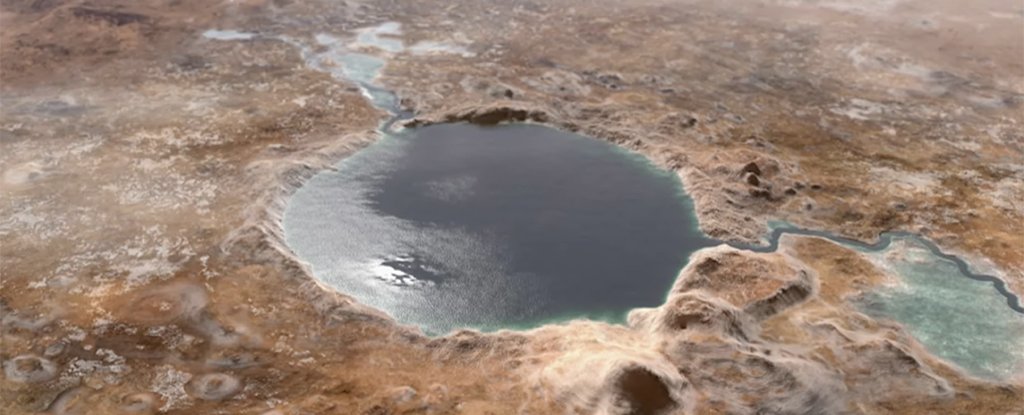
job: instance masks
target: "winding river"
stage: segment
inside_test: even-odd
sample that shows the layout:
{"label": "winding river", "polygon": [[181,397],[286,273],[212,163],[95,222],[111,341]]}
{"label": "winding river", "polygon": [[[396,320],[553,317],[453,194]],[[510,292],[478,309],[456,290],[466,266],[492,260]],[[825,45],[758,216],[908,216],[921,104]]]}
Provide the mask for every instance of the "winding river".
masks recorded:
{"label": "winding river", "polygon": [[969,265],[962,259],[954,255],[943,252],[936,244],[918,234],[902,231],[882,232],[876,243],[867,243],[825,231],[804,229],[783,223],[774,223],[768,236],[768,245],[759,245],[736,243],[728,243],[733,247],[757,252],[768,253],[776,251],[781,237],[787,234],[820,237],[861,251],[872,252],[879,252],[887,250],[895,238],[908,238],[925,247],[936,257],[952,262],[963,276],[973,280],[991,283],[995,289],[1005,300],[1008,307],[1017,313],[1024,314],[1019,298],[1008,289],[1004,281],[996,276],[972,272]]}
{"label": "winding river", "polygon": [[[823,238],[873,256],[875,262],[901,278],[898,285],[866,293],[857,305],[868,314],[898,321],[934,353],[961,366],[974,375],[996,379],[1007,379],[1024,369],[1024,310],[1018,297],[1008,289],[1006,283],[994,275],[974,272],[966,261],[944,251],[933,242],[917,234],[901,231],[884,232],[871,244],[825,231],[804,229],[785,223],[769,223],[770,231],[765,245],[728,243],[735,248],[766,253],[776,251],[783,236],[788,234]],[[309,67],[329,73],[337,79],[356,84],[373,104],[391,115],[378,129],[384,136],[397,135],[394,127],[414,115],[401,109],[395,94],[375,84],[374,80],[387,60],[381,57],[402,51],[402,44],[394,39],[363,34],[358,39],[358,46],[328,35],[317,35],[317,48],[306,46],[293,39],[280,37],[276,39],[297,46]],[[227,31],[210,31],[206,38],[218,40],[248,40],[249,34]],[[400,257],[381,265],[396,269],[417,266],[415,258]],[[383,33],[399,33],[400,27],[390,24]],[[714,245],[722,242],[707,240]],[[380,53],[372,52],[375,45]]]}
{"label": "winding river", "polygon": [[[780,238],[786,234],[821,237],[837,243],[864,251],[879,252],[888,249],[895,237],[910,238],[925,246],[935,256],[954,263],[962,275],[973,280],[990,283],[999,294],[1004,297],[1007,306],[1015,312],[1024,315],[1024,309],[1021,305],[1019,297],[1009,290],[1005,282],[996,276],[973,272],[967,262],[956,256],[945,252],[934,243],[920,235],[903,231],[882,232],[875,243],[869,243],[835,234],[827,231],[804,229],[783,223],[776,223],[771,228],[766,245],[743,244],[730,242],[729,245],[741,249],[765,253],[777,251]],[[401,109],[396,98],[392,92],[370,83],[377,74],[373,75],[357,82],[369,96],[375,97],[374,102],[391,104],[380,108],[393,115],[381,125],[381,133],[387,133],[395,125],[414,116],[411,112]]]}

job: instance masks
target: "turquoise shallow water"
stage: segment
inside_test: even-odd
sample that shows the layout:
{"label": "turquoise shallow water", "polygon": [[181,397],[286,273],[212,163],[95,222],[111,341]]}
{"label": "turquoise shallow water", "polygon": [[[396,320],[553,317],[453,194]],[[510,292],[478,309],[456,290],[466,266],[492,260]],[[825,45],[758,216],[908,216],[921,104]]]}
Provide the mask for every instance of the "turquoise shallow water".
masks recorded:
{"label": "turquoise shallow water", "polygon": [[975,376],[992,380],[1011,380],[1024,378],[1024,311],[1017,296],[1009,291],[1004,282],[994,276],[976,272],[962,259],[944,252],[935,244],[917,235],[904,232],[883,232],[876,242],[867,243],[816,230],[803,229],[782,221],[770,221],[768,244],[763,246],[735,245],[741,248],[762,252],[774,252],[778,247],[779,239],[786,234],[791,234],[823,237],[863,253],[894,277],[893,284],[865,293],[857,303],[861,310],[875,318],[892,320],[901,324],[929,351]]}
{"label": "turquoise shallow water", "polygon": [[964,277],[953,262],[936,256],[921,243],[910,238],[899,238],[885,251],[870,255],[899,278],[898,284],[881,288],[865,296],[860,303],[862,310],[875,317],[892,319],[903,324],[912,335],[934,354],[956,364],[973,375],[993,379],[1007,379],[1024,373],[1024,316],[1007,307],[1005,299],[989,283]]}
{"label": "turquoise shallow water", "polygon": [[[739,246],[762,252],[775,251],[780,236],[786,233],[821,236],[866,253],[897,276],[899,283],[865,295],[859,306],[874,317],[892,319],[901,323],[929,350],[974,375],[992,379],[1010,379],[1024,372],[1024,312],[1017,297],[1008,292],[1004,284],[993,276],[973,273],[964,261],[941,252],[928,241],[902,233],[883,234],[878,243],[865,244],[825,232],[796,228],[781,222],[773,222],[768,246]],[[360,30],[354,43],[326,33],[315,36],[319,51],[291,38],[278,38],[299,47],[308,66],[333,74],[339,80],[357,83],[373,104],[394,116],[381,127],[383,133],[398,119],[410,116],[399,111],[395,95],[374,83],[387,58],[373,54],[373,49],[390,53],[400,52],[404,46],[395,36],[401,27],[391,22]],[[396,229],[407,231],[416,227],[392,215],[381,221],[359,221],[372,198],[357,184],[339,195],[346,203],[337,204],[338,209],[323,216],[330,218],[344,218],[350,213],[350,232],[363,233],[364,245],[340,232],[332,235],[351,243],[351,250],[378,249],[385,245]],[[387,175],[389,170],[381,167],[402,157],[409,144],[400,136],[385,135],[381,141],[342,162],[338,173],[322,173],[309,182],[314,187],[347,172],[359,171],[364,185]],[[537,316],[531,320],[494,318],[467,324],[486,329],[522,328],[579,316],[613,322],[621,321],[624,306],[568,309]],[[443,280],[430,281],[439,270],[420,257],[402,254],[357,265],[363,270],[370,269],[400,285],[417,281],[410,272],[421,271],[423,286]],[[410,244],[437,244],[450,253],[471,252],[491,259],[493,264],[501,263],[502,250],[488,246],[487,238],[458,232],[421,233]],[[436,198],[457,200],[475,186],[473,178],[457,177],[430,183]],[[394,292],[331,284],[362,299],[360,293],[378,296],[378,303],[369,302],[391,312],[408,299]],[[334,244],[312,242],[312,252],[323,257],[312,261],[315,267],[337,267],[349,253]],[[418,323],[436,333],[458,325],[429,323],[431,317],[457,321],[447,311],[424,317],[413,311],[395,314],[402,321]],[[514,279],[503,279],[481,292],[506,295],[513,290],[547,295],[541,287],[511,283]],[[504,300],[491,301],[480,295],[461,299],[451,296],[436,299],[445,307],[476,303],[499,309],[508,305]],[[688,199],[677,186],[674,191],[681,201],[681,217],[688,218],[685,233],[696,240],[700,238]],[[209,30],[202,36],[218,41],[245,41],[257,34],[226,30]],[[302,204],[310,191],[302,188],[291,205]],[[502,267],[468,267],[468,272],[494,272]],[[645,304],[664,297],[668,287],[658,294],[650,294]],[[305,260],[310,248],[293,247]],[[588,295],[587,288],[580,285],[574,295]],[[622,151],[623,160],[643,157]],[[459,266],[459,254],[444,257]],[[330,283],[330,278],[319,272],[316,276]],[[366,53],[355,51],[365,45],[371,49]],[[684,248],[678,253],[684,257],[691,248]]]}

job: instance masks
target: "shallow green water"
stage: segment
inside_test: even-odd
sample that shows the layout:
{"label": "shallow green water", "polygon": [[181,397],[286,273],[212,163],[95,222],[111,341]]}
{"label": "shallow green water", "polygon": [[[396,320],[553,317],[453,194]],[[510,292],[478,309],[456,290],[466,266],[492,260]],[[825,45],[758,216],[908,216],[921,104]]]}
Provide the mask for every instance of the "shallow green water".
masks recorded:
{"label": "shallow green water", "polygon": [[937,257],[921,243],[909,238],[895,238],[888,249],[871,255],[875,261],[899,277],[899,283],[884,287],[866,295],[860,303],[862,310],[875,317],[892,319],[903,324],[912,335],[934,354],[959,366],[973,375],[993,379],[1007,379],[1024,373],[1024,316],[1007,307],[1005,298],[987,282],[966,278],[952,261]]}
{"label": "shallow green water", "polygon": [[[821,231],[798,229],[782,222],[772,222],[768,246],[742,246],[762,253],[776,250],[779,236],[790,233],[825,237],[872,256],[875,262],[898,277],[898,283],[866,294],[859,304],[867,314],[900,322],[930,351],[979,377],[998,379],[1019,378],[1024,371],[1024,319],[1019,302],[996,277],[974,274],[962,260],[939,252],[934,245],[915,236],[884,235],[877,244],[864,244]],[[386,298],[388,291],[342,284],[333,284],[349,294],[377,296],[379,301],[367,301],[393,313],[401,320],[420,324],[435,333],[464,324],[490,330],[502,328],[528,328],[540,324],[581,317],[618,323],[628,307],[659,304],[667,290],[635,304],[550,310],[527,318],[501,318],[501,312],[472,322],[444,310],[459,306],[509,309],[510,302],[500,297],[518,289],[528,297],[548,295],[532,284],[515,284],[515,279],[504,278],[489,287],[479,286],[481,295],[469,294],[466,298],[440,295],[432,306],[428,301],[397,314],[403,295]],[[307,64],[340,80],[357,83],[374,105],[395,115],[382,130],[401,116],[395,95],[374,84],[387,59],[373,52],[397,53],[405,47],[395,36],[400,33],[400,25],[388,21],[381,25],[360,29],[354,43],[326,33],[316,36],[317,50],[285,36],[278,39],[299,47]],[[486,266],[505,263],[500,246],[486,248],[490,241],[459,230],[437,233],[443,237],[431,237],[407,222],[395,217],[363,222],[359,219],[374,216],[356,203],[348,203],[352,209],[329,213],[324,217],[344,218],[347,211],[351,232],[363,233],[370,251],[387,250],[389,236],[418,234],[413,243],[420,244],[436,243],[444,253],[464,252],[481,257],[470,261],[455,255],[442,256],[456,266],[467,265],[470,273],[500,273],[503,265]],[[442,280],[432,281],[440,267],[426,263],[423,256],[401,254],[402,249],[390,249],[398,254],[353,265],[353,275],[361,273],[399,285],[422,283],[421,288]],[[340,167],[380,177],[390,171],[380,167],[403,157],[409,143],[391,135],[342,163]],[[428,183],[435,198],[457,201],[475,186],[476,180],[462,176]],[[337,268],[347,252],[329,251],[313,242],[313,248],[295,248],[300,253],[311,250],[318,256],[313,268]],[[258,35],[230,30],[210,30],[203,33],[204,38],[222,41],[246,41]],[[370,176],[363,176],[364,183],[346,184],[340,195],[357,202],[372,199],[364,190]],[[692,218],[692,207],[683,195],[683,211]],[[688,226],[688,235],[699,235],[694,218]],[[579,285],[576,295],[592,295],[591,288]],[[311,184],[331,179],[320,174]],[[319,272],[321,279],[338,278]],[[641,156],[622,151],[626,158]],[[356,50],[369,47],[365,54]],[[301,200],[305,187],[296,197]],[[418,270],[423,280],[414,277]],[[364,248],[356,242],[357,251]]]}

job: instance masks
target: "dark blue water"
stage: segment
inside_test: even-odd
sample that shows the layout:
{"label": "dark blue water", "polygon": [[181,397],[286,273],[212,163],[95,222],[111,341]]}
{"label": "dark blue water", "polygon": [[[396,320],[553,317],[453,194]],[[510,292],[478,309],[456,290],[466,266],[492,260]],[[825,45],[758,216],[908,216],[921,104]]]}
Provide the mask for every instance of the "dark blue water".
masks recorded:
{"label": "dark blue water", "polygon": [[674,174],[656,168],[644,158],[604,142],[536,125],[475,126],[466,124],[446,124],[415,129],[387,137],[340,163],[337,171],[319,175],[295,194],[284,221],[289,245],[313,266],[317,277],[398,318],[436,334],[463,327],[487,329],[535,326],[549,321],[583,317],[621,322],[630,308],[660,305],[692,251],[714,244],[699,232],[691,204]]}
{"label": "dark blue water", "polygon": [[[620,321],[630,307],[659,305],[687,255],[699,247],[713,244],[697,232],[691,204],[672,175],[655,169],[641,157],[597,141],[534,126],[513,125],[486,129],[462,125],[444,125],[388,136],[339,164],[338,171],[319,174],[295,194],[284,219],[287,243],[312,266],[317,278],[393,315],[400,321],[418,325],[435,335],[457,328],[522,328],[575,317]],[[896,319],[936,354],[952,361],[976,376],[999,379],[1018,377],[1024,367],[1024,307],[997,276],[974,272],[964,260],[941,251],[933,242],[905,232],[882,233],[877,243],[865,243],[822,231],[775,225],[766,246],[732,244],[739,248],[772,253],[783,234],[820,236],[872,255],[879,265],[898,276],[902,283],[867,292],[859,305],[872,316]],[[299,48],[308,66],[359,86],[375,106],[390,114],[380,131],[414,115],[399,108],[397,96],[373,82],[386,61],[383,57],[349,51],[342,39],[320,33],[316,50],[288,37],[280,39]],[[402,45],[370,35],[399,29],[391,22],[363,31],[358,42],[393,52]],[[253,34],[213,30],[204,36],[222,40],[248,39]],[[902,241],[897,248],[890,247],[894,237]]]}

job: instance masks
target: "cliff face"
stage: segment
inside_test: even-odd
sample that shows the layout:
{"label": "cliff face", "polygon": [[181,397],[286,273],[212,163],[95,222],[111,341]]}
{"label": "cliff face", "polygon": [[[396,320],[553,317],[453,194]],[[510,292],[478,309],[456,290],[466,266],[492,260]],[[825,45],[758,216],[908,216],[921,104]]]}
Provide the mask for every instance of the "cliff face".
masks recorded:
{"label": "cliff face", "polygon": [[[385,21],[401,22],[401,30],[381,37],[404,40],[404,50],[363,49],[388,63],[378,83],[395,91],[418,124],[458,119],[486,123],[512,119],[541,122],[626,146],[679,173],[697,206],[702,229],[714,237],[745,242],[760,239],[770,218],[868,240],[890,228],[920,232],[989,273],[1000,275],[1017,294],[1024,291],[1022,138],[1020,134],[1024,52],[1021,11],[1013,2],[925,2],[910,0],[885,2],[432,2],[163,2],[5,1],[0,8],[0,171],[0,303],[3,370],[0,405],[4,413],[634,413],[1006,413],[1021,409],[1021,378],[998,384],[973,379],[930,355],[902,327],[857,313],[850,299],[893,278],[855,251],[815,238],[788,236],[777,253],[757,254],[720,246],[696,253],[661,307],[631,312],[628,327],[580,320],[523,332],[461,333],[431,339],[318,283],[281,242],[280,214],[288,194],[307,178],[375,139],[382,115],[356,87],[305,61],[329,45],[319,33],[350,40]],[[249,39],[204,39],[202,32],[214,28],[254,33]]]}

